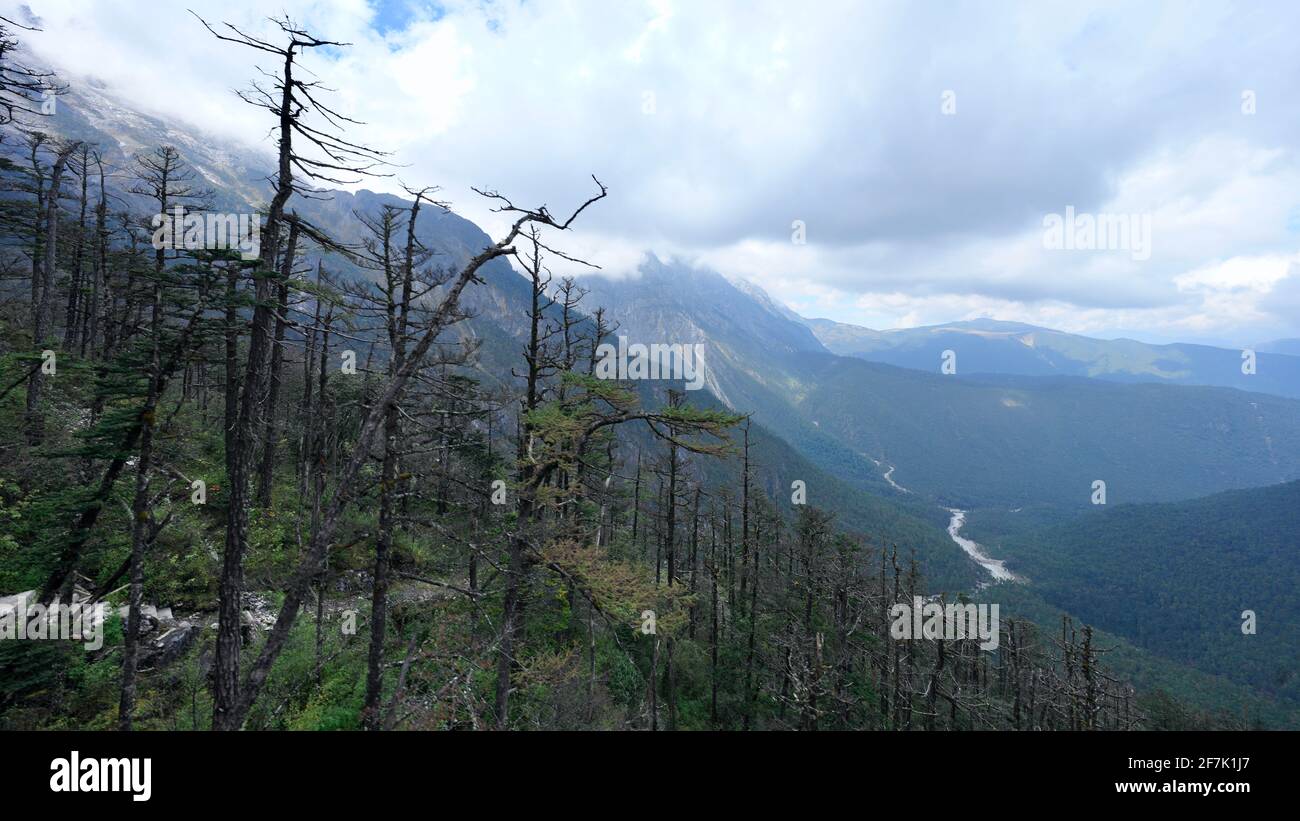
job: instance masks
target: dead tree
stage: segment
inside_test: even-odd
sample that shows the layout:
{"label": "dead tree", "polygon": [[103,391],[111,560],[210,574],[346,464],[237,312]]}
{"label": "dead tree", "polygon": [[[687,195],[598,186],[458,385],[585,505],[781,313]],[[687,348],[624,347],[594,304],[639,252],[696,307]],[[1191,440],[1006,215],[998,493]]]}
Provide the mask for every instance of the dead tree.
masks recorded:
{"label": "dead tree", "polygon": [[285,40],[282,45],[259,39],[227,23],[223,34],[201,18],[197,18],[216,38],[272,55],[282,64],[267,88],[254,81],[250,90],[236,92],[245,102],[268,111],[277,119],[278,160],[273,182],[274,190],[261,231],[261,263],[254,271],[254,306],[249,344],[237,416],[225,422],[232,427],[226,459],[228,487],[228,516],[221,576],[215,678],[213,729],[237,729],[246,711],[241,705],[239,660],[241,645],[240,627],[244,553],[246,549],[250,472],[255,445],[255,426],[261,412],[272,342],[273,290],[286,205],[293,194],[313,195],[304,185],[324,183],[342,185],[374,173],[384,162],[384,153],[341,138],[342,126],[357,123],[316,99],[321,83],[299,79],[295,73],[298,56],[313,49],[348,45],[312,36],[285,17],[274,20]]}
{"label": "dead tree", "polygon": [[67,91],[67,86],[60,82],[54,73],[33,67],[14,58],[21,44],[13,34],[13,29],[32,31],[37,30],[0,15],[0,126],[7,125],[24,115],[35,117],[47,116],[52,113],[52,107],[47,105],[49,101]]}
{"label": "dead tree", "polygon": [[[50,186],[45,198],[43,263],[39,274],[41,281],[38,300],[33,305],[33,342],[39,352],[53,333],[51,311],[53,302],[54,273],[57,263],[57,249],[59,234],[59,203],[62,179],[70,158],[80,147],[80,141],[62,141],[55,144],[55,157],[50,173]],[[35,368],[29,377],[26,404],[26,426],[29,444],[40,445],[44,435],[44,418],[40,406],[43,381],[43,368]]]}
{"label": "dead tree", "polygon": [[476,279],[479,270],[491,260],[516,253],[515,243],[529,226],[534,224],[564,231],[591,205],[606,196],[605,186],[596,180],[600,192],[588,199],[563,220],[555,218],[544,206],[534,210],[517,208],[501,195],[489,191],[485,195],[500,203],[497,210],[517,215],[511,227],[503,238],[471,258],[447,284],[437,307],[430,310],[419,337],[402,366],[389,377],[362,422],[355,449],[338,472],[334,494],[322,513],[320,527],[312,540],[305,557],[290,581],[278,617],[239,692],[239,700],[234,710],[225,712],[219,726],[227,730],[240,727],[261,690],[272,665],[283,648],[311,582],[322,565],[344,509],[355,493],[357,476],[368,457],[369,447],[383,420],[387,407],[393,403],[419,368],[434,342],[457,317],[460,297],[466,287]]}

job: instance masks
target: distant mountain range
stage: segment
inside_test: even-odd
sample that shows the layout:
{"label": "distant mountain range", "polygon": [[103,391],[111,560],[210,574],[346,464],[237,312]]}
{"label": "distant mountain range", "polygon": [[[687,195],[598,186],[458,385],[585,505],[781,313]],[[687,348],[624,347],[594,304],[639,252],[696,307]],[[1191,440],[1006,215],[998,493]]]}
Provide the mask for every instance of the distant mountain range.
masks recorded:
{"label": "distant mountain range", "polygon": [[[1227,489],[1272,484],[1300,477],[1300,402],[1290,398],[1215,387],[1088,378],[1083,376],[980,373],[964,365],[984,335],[956,332],[940,335],[959,348],[957,375],[940,374],[938,348],[932,366],[923,370],[864,361],[830,352],[824,338],[751,285],[739,285],[718,274],[650,256],[634,278],[583,277],[592,305],[606,305],[633,341],[706,341],[711,389],[733,408],[754,412],[754,417],[836,476],[889,495],[906,496],[882,477],[891,465],[893,483],[958,506],[1050,504],[1067,508],[1088,506],[1092,481],[1106,480],[1112,501],[1165,501],[1196,497]],[[1024,347],[999,333],[992,345]],[[1030,326],[1014,326],[1022,336]]]}
{"label": "distant mountain range", "polygon": [[1282,339],[1262,344],[1257,348],[1261,351],[1286,355],[1300,357],[1300,338],[1294,339]]}
{"label": "distant mountain range", "polygon": [[1155,345],[1128,339],[1102,340],[1019,323],[982,319],[915,328],[878,331],[824,319],[803,320],[831,353],[937,373],[944,351],[955,352],[958,374],[992,373],[1038,376],[1078,376],[1120,381],[1136,381],[1215,386],[1300,398],[1300,340],[1281,340],[1256,346],[1254,374],[1243,373],[1243,351],[1190,344]]}

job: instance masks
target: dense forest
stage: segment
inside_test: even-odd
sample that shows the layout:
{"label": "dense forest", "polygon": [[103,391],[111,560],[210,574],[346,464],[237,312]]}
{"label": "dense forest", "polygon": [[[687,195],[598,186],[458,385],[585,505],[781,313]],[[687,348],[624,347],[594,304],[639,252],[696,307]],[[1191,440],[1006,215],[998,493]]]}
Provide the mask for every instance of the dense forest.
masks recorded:
{"label": "dense forest", "polygon": [[[565,231],[617,193],[592,176],[590,198],[558,208],[520,205],[492,188],[479,191],[510,224],[496,241],[453,260],[421,241],[421,226],[449,209],[433,183],[406,186],[407,198],[323,220],[311,219],[331,189],[393,172],[397,159],[350,136],[351,121],[304,65],[316,50],[344,48],[282,19],[275,42],[206,20],[207,32],[263,62],[261,77],[238,96],[262,110],[279,149],[251,247],[208,248],[158,242],[159,216],[220,214],[229,194],[211,190],[175,147],[162,143],[116,167],[101,146],[42,128],[42,106],[65,90],[58,76],[5,59],[0,152],[0,597],[28,591],[39,601],[110,603],[104,647],[88,652],[75,642],[0,642],[0,726],[8,728],[181,729],[688,729],[1073,730],[1219,726],[1237,719],[1198,715],[1159,691],[1140,692],[1109,666],[1098,633],[1067,615],[1002,618],[993,650],[975,638],[911,640],[891,631],[893,606],[921,598],[947,605],[971,600],[952,589],[975,578],[959,557],[936,561],[932,533],[904,521],[885,537],[870,526],[896,514],[830,475],[806,504],[772,463],[796,460],[748,417],[675,381],[633,384],[598,377],[598,349],[619,327],[572,274],[595,264],[564,251]],[[468,299],[491,261],[511,259],[529,294],[519,338],[506,344],[470,331]],[[841,423],[847,398],[821,397],[828,427]],[[0,58],[17,53],[21,25],[0,32]],[[937,585],[922,573],[930,561],[946,575]]]}
{"label": "dense forest", "polygon": [[[1295,705],[1299,702],[1295,671],[1300,660],[1295,636],[1300,634],[1300,612],[1293,592],[1300,583],[1294,569],[1294,551],[1300,520],[1300,481],[1257,489],[1230,491],[1185,502],[1121,506],[1095,511],[1067,524],[1054,524],[1024,533],[1007,532],[985,540],[1016,569],[1035,579],[1034,589],[1055,605],[1164,656],[1243,683]],[[1269,629],[1245,636],[1240,628],[1244,611],[1267,617]],[[989,533],[996,533],[998,522],[990,522]]]}

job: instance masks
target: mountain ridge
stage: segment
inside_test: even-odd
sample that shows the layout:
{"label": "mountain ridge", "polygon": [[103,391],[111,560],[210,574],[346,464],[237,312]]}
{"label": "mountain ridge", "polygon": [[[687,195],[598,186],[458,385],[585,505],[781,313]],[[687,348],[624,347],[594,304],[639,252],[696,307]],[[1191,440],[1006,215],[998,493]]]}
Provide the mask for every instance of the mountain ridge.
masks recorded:
{"label": "mountain ridge", "polygon": [[803,319],[828,349],[836,354],[921,370],[938,370],[946,350],[955,352],[958,373],[995,373],[1032,376],[1067,375],[1119,381],[1138,381],[1234,388],[1300,399],[1300,357],[1289,354],[1284,340],[1252,348],[1255,372],[1244,373],[1244,351],[1191,343],[1152,344],[1126,338],[1102,339],[1027,324],[989,319],[968,320],[912,328],[877,330],[825,319]]}

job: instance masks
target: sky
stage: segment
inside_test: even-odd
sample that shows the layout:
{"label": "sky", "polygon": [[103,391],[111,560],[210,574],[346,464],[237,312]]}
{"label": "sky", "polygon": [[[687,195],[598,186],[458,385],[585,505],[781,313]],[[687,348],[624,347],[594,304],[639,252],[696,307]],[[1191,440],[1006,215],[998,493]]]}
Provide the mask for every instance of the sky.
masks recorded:
{"label": "sky", "polygon": [[[91,75],[143,109],[270,151],[267,115],[234,98],[267,62],[255,52],[213,39],[189,12],[269,35],[266,14],[281,11],[322,37],[352,44],[303,58],[317,79],[336,90],[331,105],[366,123],[348,135],[394,153],[395,177],[366,183],[377,190],[437,184],[457,211],[497,236],[506,224],[470,187],[497,189],[516,202],[564,211],[592,194],[594,173],[611,195],[588,212],[562,246],[616,276],[631,276],[647,252],[749,279],[800,313],[885,329],[991,316],[1096,336],[1247,346],[1300,335],[1300,157],[1300,4],[837,2],[422,2],[346,0],[190,0],[157,4],[118,0],[29,0],[43,30],[23,37],[38,54],[73,75]],[[1127,229],[1088,235],[1087,225],[1099,221]]]}

